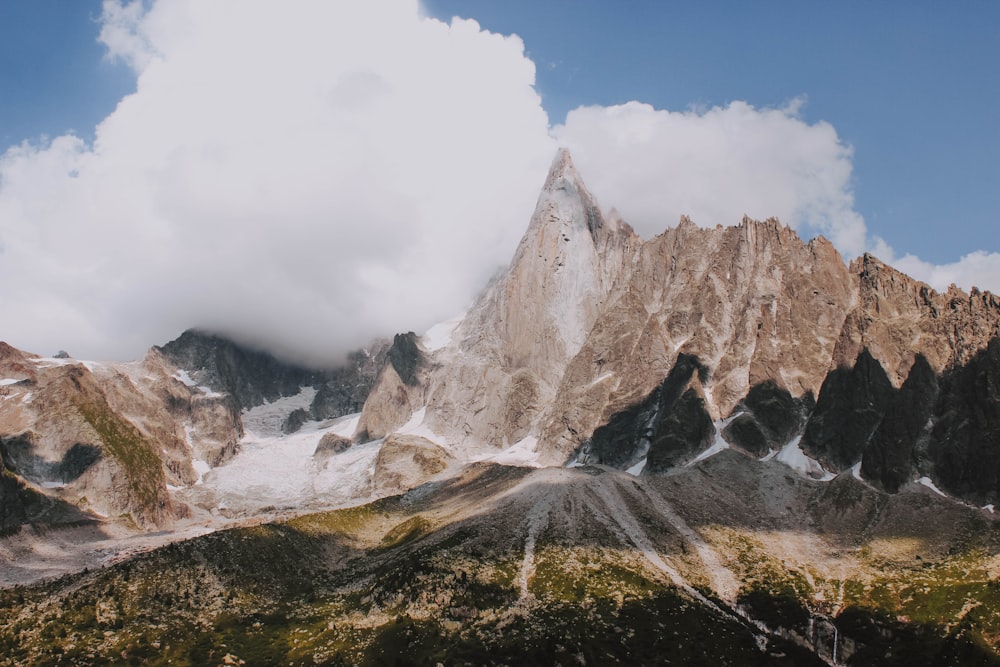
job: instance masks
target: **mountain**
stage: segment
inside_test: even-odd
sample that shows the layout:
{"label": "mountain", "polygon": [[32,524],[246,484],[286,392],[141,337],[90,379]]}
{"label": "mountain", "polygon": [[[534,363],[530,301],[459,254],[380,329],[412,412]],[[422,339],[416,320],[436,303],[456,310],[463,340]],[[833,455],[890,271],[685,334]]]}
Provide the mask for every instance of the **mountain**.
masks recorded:
{"label": "mountain", "polygon": [[105,526],[111,521],[135,529],[173,529],[203,509],[217,510],[218,499],[212,497],[208,507],[200,506],[196,493],[204,493],[203,479],[211,470],[230,462],[249,441],[245,426],[253,409],[304,397],[290,409],[274,412],[276,430],[291,434],[306,421],[328,420],[357,412],[392,349],[387,341],[376,341],[369,352],[353,352],[341,368],[319,371],[286,364],[269,355],[205,333],[189,331],[164,346],[152,348],[141,362],[107,363],[39,357],[0,343],[0,452],[3,464],[0,528],[2,534],[17,534],[23,525],[42,532],[58,527]]}
{"label": "mountain", "polygon": [[406,382],[384,372],[363,408],[359,437],[382,437],[420,413],[427,429],[460,451],[497,452],[507,448],[530,449],[544,464],[595,463],[660,473],[691,461],[713,446],[735,446],[757,457],[801,458],[819,476],[840,474],[859,465],[863,478],[890,493],[925,476],[953,495],[981,505],[1000,499],[998,456],[1000,297],[974,289],[969,295],[954,287],[941,294],[866,254],[848,265],[822,236],[806,243],[776,220],[743,220],[739,226],[704,229],[687,220],[646,242],[614,215],[605,218],[564,150],[554,162],[530,224],[511,263],[456,326],[446,346],[427,351],[415,378]]}
{"label": "mountain", "polygon": [[847,263],[823,237],[806,241],[775,219],[702,229],[688,219],[644,241],[615,212],[603,213],[566,151],[558,152],[515,256],[463,315],[420,336],[410,332],[377,341],[332,371],[298,367],[209,333],[190,331],[128,365],[45,358],[0,345],[0,525],[1,664],[133,662],[159,664],[511,664],[1000,664],[1000,529],[992,509],[1000,498],[1000,297],[978,290],[937,292],[867,254]]}
{"label": "mountain", "polygon": [[355,508],[306,515],[283,522],[226,530],[180,542],[106,567],[30,587],[0,590],[0,664],[213,664],[424,665],[429,664],[860,665],[995,665],[1000,605],[997,590],[999,532],[990,517],[917,486],[889,496],[848,475],[829,483],[811,480],[775,462],[759,462],[732,449],[669,475],[632,475],[606,468],[540,469],[474,463],[457,476]]}

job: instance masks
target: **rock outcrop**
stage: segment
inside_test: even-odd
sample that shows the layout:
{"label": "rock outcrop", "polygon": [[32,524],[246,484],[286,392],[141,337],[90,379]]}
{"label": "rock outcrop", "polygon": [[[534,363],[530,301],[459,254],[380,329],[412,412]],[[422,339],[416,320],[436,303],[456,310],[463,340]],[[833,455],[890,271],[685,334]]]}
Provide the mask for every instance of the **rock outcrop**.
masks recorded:
{"label": "rock outcrop", "polygon": [[493,281],[453,334],[454,344],[440,351],[413,383],[396,369],[385,368],[363,411],[361,432],[375,438],[404,423],[417,408],[428,406],[429,426],[461,448],[502,447],[515,443],[530,433],[538,418],[551,404],[568,362],[578,354],[618,275],[623,272],[638,238],[618,217],[605,217],[583,183],[567,151],[560,151],[552,166],[528,228],[507,271]]}
{"label": "rock outcrop", "polygon": [[0,368],[2,376],[20,372],[27,376],[7,388],[2,412],[0,446],[6,471],[31,484],[38,495],[50,495],[53,501],[85,509],[98,516],[124,516],[137,527],[167,527],[182,509],[173,506],[166,488],[168,474],[174,481],[190,472],[190,462],[171,471],[168,463],[186,447],[176,423],[162,404],[147,412],[153,402],[135,401],[125,407],[120,398],[131,381],[124,373],[99,377],[85,365],[67,360],[59,363],[28,357],[31,367],[20,364]]}
{"label": "rock outcrop", "polygon": [[387,437],[376,458],[372,482],[376,495],[393,495],[418,486],[447,469],[453,458],[447,450],[421,436],[394,434]]}
{"label": "rock outcrop", "polygon": [[190,508],[174,499],[169,487],[182,488],[198,484],[206,470],[226,463],[239,449],[245,410],[282,397],[298,395],[306,385],[316,389],[310,409],[293,411],[283,426],[292,433],[306,421],[337,417],[360,410],[382,364],[388,363],[389,344],[375,343],[372,352],[354,352],[343,367],[331,370],[312,370],[283,363],[268,354],[248,350],[222,338],[189,331],[176,340],[151,350],[142,361],[119,363],[80,362],[68,357],[41,358],[0,342],[0,451],[3,463],[0,497],[0,532],[14,532],[27,523],[40,528],[108,520],[143,529],[164,529],[188,514]]}
{"label": "rock outcrop", "polygon": [[991,463],[976,467],[978,457],[1000,462],[1000,444],[992,417],[1000,412],[992,388],[991,341],[1000,340],[1000,298],[986,292],[936,291],[866,254],[848,264],[822,236],[806,242],[775,219],[757,221],[746,218],[736,227],[699,228],[689,219],[644,242],[617,215],[604,216],[563,150],[553,164],[532,219],[509,268],[495,279],[456,328],[449,346],[431,351],[412,382],[386,367],[366,403],[358,436],[384,436],[403,426],[418,410],[425,410],[423,424],[468,456],[494,451],[534,438],[539,463],[559,465],[574,460],[630,468],[646,459],[645,472],[652,473],[686,463],[719,439],[756,457],[771,456],[797,438],[797,450],[834,474],[858,466],[863,477],[884,490],[895,491],[920,476],[931,476],[956,495],[985,501],[1000,498]]}

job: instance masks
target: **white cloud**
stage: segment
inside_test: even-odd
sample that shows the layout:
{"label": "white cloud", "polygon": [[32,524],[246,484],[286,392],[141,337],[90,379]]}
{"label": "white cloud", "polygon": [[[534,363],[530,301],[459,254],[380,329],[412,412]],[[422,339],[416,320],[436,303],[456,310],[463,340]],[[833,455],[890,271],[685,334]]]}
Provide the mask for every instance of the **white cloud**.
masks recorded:
{"label": "white cloud", "polygon": [[585,107],[569,112],[565,124],[553,129],[560,143],[569,147],[580,170],[604,206],[614,206],[643,236],[655,235],[687,213],[701,226],[738,224],[744,214],[759,219],[775,216],[809,237],[822,232],[848,257],[863,251],[867,228],[855,209],[850,189],[852,150],[840,141],[833,127],[827,123],[807,124],[797,116],[802,100],[796,100],[783,109],[756,109],[742,101],[699,111],[674,112],[635,102],[609,107]]}
{"label": "white cloud", "polygon": [[[742,102],[700,111],[670,112],[638,103],[576,109],[551,133],[534,84],[535,69],[519,38],[486,33],[473,20],[444,23],[422,17],[416,0],[298,0],[292,3],[251,0],[120,2],[106,0],[101,35],[110,57],[124,59],[137,72],[137,88],[98,126],[92,147],[73,136],[13,147],[0,157],[0,335],[21,348],[48,354],[62,347],[83,358],[131,358],[193,326],[206,327],[294,358],[327,361],[377,335],[424,328],[461,310],[496,268],[506,263],[525,228],[557,143],[569,146],[586,181],[605,206],[614,206],[646,237],[662,231],[687,212],[701,225],[736,224],[744,213],[760,218],[776,215],[808,237],[823,232],[850,258],[870,244],[850,191],[852,154],[829,124],[801,121],[796,100],[784,109],[756,109]],[[936,267],[907,256],[899,267],[937,286],[943,281],[998,290],[1000,256],[974,252],[954,265]]]}
{"label": "white cloud", "polygon": [[851,187],[853,150],[841,142],[830,123],[807,124],[798,116],[803,100],[794,100],[783,109],[756,109],[742,101],[724,107],[678,112],[656,109],[639,101],[611,107],[582,107],[570,112],[565,123],[552,129],[560,144],[569,147],[588,185],[605,207],[614,207],[646,238],[676,224],[681,214],[690,215],[695,223],[705,226],[737,224],[744,213],[758,219],[774,216],[794,228],[806,239],[821,234],[829,238],[848,261],[868,249],[892,265],[942,291],[952,282],[967,290],[974,286],[1000,293],[1000,253],[972,252],[953,263],[934,265],[909,254],[901,257],[879,237],[870,237],[863,217],[855,210]]}
{"label": "white cloud", "polygon": [[146,14],[141,0],[136,0],[123,4],[114,0],[104,0],[102,7],[101,28],[99,39],[108,49],[108,59],[125,61],[135,72],[141,72],[149,63],[156,54],[149,35],[147,34],[148,26],[152,23]]}
{"label": "white cloud", "polygon": [[968,290],[974,287],[1000,294],[1000,253],[993,252],[977,251],[965,255],[955,262],[944,264],[934,264],[927,262],[912,254],[899,255],[879,237],[873,245],[872,253],[885,262],[910,276],[927,283],[937,291],[945,291],[952,284]]}
{"label": "white cloud", "polygon": [[210,327],[303,359],[328,359],[379,334],[425,327],[460,310],[497,267],[507,262],[525,226],[555,147],[534,85],[534,67],[518,38],[486,33],[473,21],[442,22],[422,18],[415,1],[210,2],[173,0],[150,5],[106,3],[101,36],[113,57],[125,58],[138,73],[137,87],[98,128],[92,148],[74,137],[60,137],[46,145],[13,147],[0,160],[0,308],[5,313],[3,336],[18,346],[46,353],[64,347],[78,356],[130,358],[192,326]]}

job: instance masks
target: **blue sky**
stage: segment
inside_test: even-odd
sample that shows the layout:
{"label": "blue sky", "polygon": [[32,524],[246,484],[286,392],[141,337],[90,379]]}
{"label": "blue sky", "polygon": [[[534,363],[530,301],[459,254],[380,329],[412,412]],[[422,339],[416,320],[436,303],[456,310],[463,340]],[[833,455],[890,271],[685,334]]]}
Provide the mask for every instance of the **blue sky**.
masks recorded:
{"label": "blue sky", "polygon": [[807,119],[830,121],[844,142],[854,147],[854,191],[858,207],[872,228],[898,250],[912,252],[931,262],[949,262],[976,248],[1000,250],[1000,2],[663,2],[649,0],[625,3],[594,0],[505,0],[428,0],[425,4],[435,16],[468,15],[490,30],[521,35],[538,67],[538,86],[551,120],[558,123],[572,107],[591,104],[612,105],[635,99],[672,110],[744,100],[758,107],[774,107],[800,96],[807,100],[801,114]]}
{"label": "blue sky", "polygon": [[129,357],[194,325],[235,335],[260,330],[258,343],[309,356],[356,346],[372,334],[419,328],[458,313],[492,271],[507,261],[524,228],[556,145],[569,145],[584,178],[605,207],[615,207],[647,238],[689,213],[699,225],[736,224],[744,212],[758,218],[776,215],[806,238],[822,232],[849,258],[867,249],[941,290],[950,282],[1000,291],[1000,6],[998,2],[675,2],[588,0],[340,0],[182,2],[107,0],[8,0],[0,4],[0,283],[10,342],[40,352],[63,348],[93,356]]}

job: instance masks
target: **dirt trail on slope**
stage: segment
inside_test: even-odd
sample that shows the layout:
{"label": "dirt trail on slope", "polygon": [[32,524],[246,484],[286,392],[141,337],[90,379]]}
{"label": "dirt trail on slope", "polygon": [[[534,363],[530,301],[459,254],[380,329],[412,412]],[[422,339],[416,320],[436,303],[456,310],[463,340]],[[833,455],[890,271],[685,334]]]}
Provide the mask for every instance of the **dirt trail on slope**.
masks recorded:
{"label": "dirt trail on slope", "polygon": [[618,481],[606,473],[594,479],[590,487],[606,506],[610,513],[610,517],[624,533],[627,538],[653,566],[667,575],[673,583],[694,598],[718,612],[731,616],[728,610],[721,609],[694,588],[677,569],[666,562],[655,549],[652,541],[645,532],[620,494]]}
{"label": "dirt trail on slope", "polygon": [[706,542],[699,533],[690,527],[664,498],[653,488],[647,484],[640,484],[640,488],[656,510],[665,518],[675,530],[695,548],[708,573],[714,590],[719,597],[731,605],[735,604],[740,586],[738,579],[732,571],[724,565],[715,549]]}
{"label": "dirt trail on slope", "polygon": [[527,533],[525,541],[524,556],[519,576],[520,597],[522,601],[530,596],[528,585],[535,572],[534,555],[536,540],[539,533],[547,526],[552,505],[556,496],[561,494],[561,490],[557,487],[544,493],[533,505],[528,515],[527,522]]}

